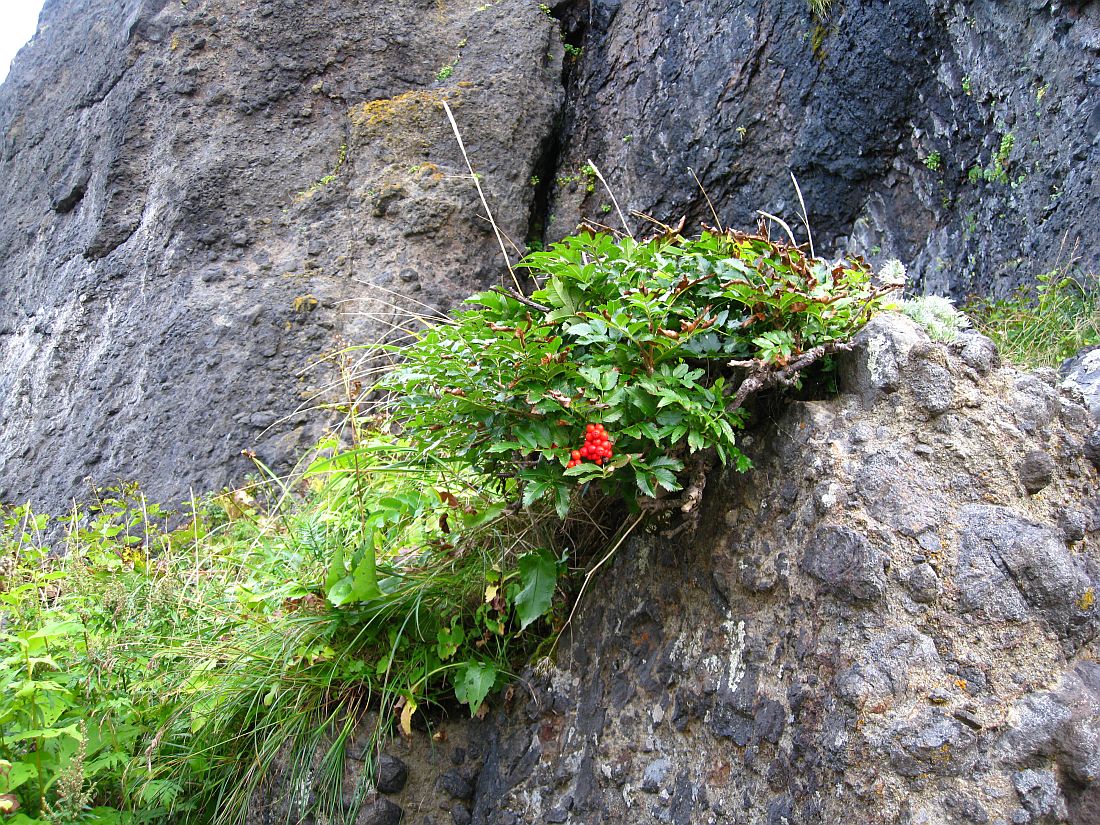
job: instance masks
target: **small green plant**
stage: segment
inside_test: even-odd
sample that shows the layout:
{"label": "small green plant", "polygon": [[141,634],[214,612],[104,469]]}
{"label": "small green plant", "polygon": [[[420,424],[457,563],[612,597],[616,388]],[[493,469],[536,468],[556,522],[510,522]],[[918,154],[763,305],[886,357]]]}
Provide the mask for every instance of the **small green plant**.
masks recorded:
{"label": "small green plant", "polygon": [[960,331],[970,326],[970,320],[955,307],[950,299],[934,295],[926,295],[903,301],[901,305],[902,312],[924,328],[933,340],[948,343],[956,340]]}
{"label": "small green plant", "polygon": [[540,12],[547,16],[552,16],[552,10],[549,5],[543,3],[538,6]]}
{"label": "small green plant", "polygon": [[934,151],[927,156],[926,156],[923,162],[926,167],[927,168],[932,171],[939,171],[942,167],[942,156],[938,151]]}
{"label": "small green plant", "polygon": [[[977,183],[983,181],[1008,185],[1010,181],[1008,170],[1011,154],[1015,144],[1015,137],[1013,133],[1007,131],[1001,138],[996,151],[991,159],[990,164],[984,168],[977,164],[968,171],[968,180],[972,183]],[[1016,186],[1024,179],[1019,178]]]}
{"label": "small green plant", "polygon": [[577,46],[567,43],[563,43],[563,48],[568,58],[575,60],[579,58],[583,51],[582,47]]}
{"label": "small green plant", "polygon": [[450,78],[453,74],[455,68],[454,64],[448,64],[444,66],[437,72],[436,79],[441,82]]}
{"label": "small green plant", "polygon": [[608,203],[603,203],[599,206],[599,210],[601,214],[605,215],[609,214],[612,210],[612,205]]}
{"label": "small green plant", "polygon": [[971,77],[968,75],[962,78],[961,86],[963,91],[966,96],[971,96],[972,92],[972,84]]}
{"label": "small green plant", "polygon": [[533,187],[537,187],[540,183],[540,179],[538,175],[532,175],[529,180],[529,184]]}
{"label": "small green plant", "polygon": [[331,172],[323,176],[304,190],[297,193],[296,198],[300,200],[311,196],[317,192],[322,188],[335,182],[338,178],[339,173],[347,158],[348,152],[348,146],[346,142],[339,147],[335,164]]}
{"label": "small green plant", "polygon": [[1037,277],[1036,282],[1021,287],[1009,298],[999,300],[977,299],[965,306],[977,329],[994,340],[1004,357],[1011,361],[1029,366],[1056,366],[1085,346],[1100,344],[1100,278],[1095,274],[1069,274],[1061,269],[1055,269]]}

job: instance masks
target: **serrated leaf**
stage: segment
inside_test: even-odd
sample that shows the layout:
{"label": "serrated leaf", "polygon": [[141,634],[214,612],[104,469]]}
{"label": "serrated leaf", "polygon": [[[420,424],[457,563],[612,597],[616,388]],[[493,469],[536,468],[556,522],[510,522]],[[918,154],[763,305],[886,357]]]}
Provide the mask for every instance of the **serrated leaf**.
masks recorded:
{"label": "serrated leaf", "polygon": [[548,551],[543,550],[524,554],[518,561],[521,588],[515,597],[514,604],[521,631],[547,612],[550,608],[557,582],[557,563]]}
{"label": "serrated leaf", "polygon": [[544,497],[549,491],[551,487],[551,483],[544,481],[529,481],[524,487],[522,499],[522,507],[529,507],[535,502]]}
{"label": "serrated leaf", "polygon": [[666,490],[671,491],[676,491],[682,489],[682,487],[673,473],[666,469],[655,469],[653,474],[658,484]]}
{"label": "serrated leaf", "polygon": [[636,482],[639,489],[644,495],[650,498],[655,498],[656,494],[654,489],[650,480],[650,475],[643,472],[638,472],[636,475]]}

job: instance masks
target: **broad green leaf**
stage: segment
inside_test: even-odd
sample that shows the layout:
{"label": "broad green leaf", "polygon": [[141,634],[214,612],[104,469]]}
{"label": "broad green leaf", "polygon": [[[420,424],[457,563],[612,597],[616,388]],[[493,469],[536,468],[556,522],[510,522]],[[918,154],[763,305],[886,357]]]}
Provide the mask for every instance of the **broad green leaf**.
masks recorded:
{"label": "broad green leaf", "polygon": [[557,562],[547,550],[542,550],[524,554],[518,561],[520,577],[520,589],[514,599],[516,614],[520,622],[520,630],[524,629],[547,612],[550,608],[557,582]]}
{"label": "broad green leaf", "polygon": [[15,790],[26,782],[33,778],[37,778],[38,774],[37,768],[33,764],[26,762],[14,762],[6,772],[0,772],[0,792],[5,793]]}
{"label": "broad green leaf", "polygon": [[472,716],[477,712],[495,683],[497,675],[497,671],[494,665],[484,662],[470,661],[459,667],[456,673],[454,684],[456,698],[461,702],[468,705]]}

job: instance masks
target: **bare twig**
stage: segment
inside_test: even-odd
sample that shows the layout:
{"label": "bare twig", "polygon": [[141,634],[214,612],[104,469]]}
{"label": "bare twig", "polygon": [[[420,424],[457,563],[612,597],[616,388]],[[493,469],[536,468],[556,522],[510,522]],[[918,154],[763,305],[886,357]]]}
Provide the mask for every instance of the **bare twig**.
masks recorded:
{"label": "bare twig", "polygon": [[782,219],[776,216],[761,210],[757,210],[759,215],[765,218],[773,221],[779,224],[785,231],[790,241],[791,245],[797,247],[798,245],[791,229],[787,223]]}
{"label": "bare twig", "polygon": [[528,307],[544,313],[549,313],[552,309],[531,300],[515,289],[496,286],[490,288],[491,291],[510,297]]}
{"label": "bare twig", "polygon": [[614,193],[598,168],[592,160],[587,160],[588,165],[593,171],[596,176],[601,182],[607,191],[610,197],[627,235],[634,239],[634,236],[616,198]]}
{"label": "bare twig", "polygon": [[749,369],[749,374],[741,383],[727,409],[731,411],[740,408],[751,395],[776,385],[789,386],[795,383],[801,371],[822,358],[833,353],[850,351],[855,345],[851,342],[832,342],[815,347],[803,353],[784,367],[778,369],[764,361],[757,360],[729,362],[729,366]]}
{"label": "bare twig", "polygon": [[814,250],[812,235],[808,219],[808,214],[800,187],[792,171],[791,176],[801,209],[801,214],[806,231],[809,245],[810,257],[812,258],[816,257]]}
{"label": "bare twig", "polygon": [[708,194],[693,169],[689,168],[688,170],[705,198],[708,206],[715,221],[716,226],[720,232],[724,232],[725,230],[713,204]]}
{"label": "bare twig", "polygon": [[503,235],[493,217],[485,195],[482,189],[478,175],[474,171],[452,112],[445,98],[442,104],[470,174],[499,244],[504,260],[517,292],[521,291],[519,282],[511,263],[505,245]]}

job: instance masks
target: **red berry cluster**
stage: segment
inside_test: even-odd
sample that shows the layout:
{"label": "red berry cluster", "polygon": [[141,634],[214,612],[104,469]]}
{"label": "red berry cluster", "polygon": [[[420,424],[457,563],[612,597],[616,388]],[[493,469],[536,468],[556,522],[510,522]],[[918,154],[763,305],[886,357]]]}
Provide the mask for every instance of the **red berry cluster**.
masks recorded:
{"label": "red berry cluster", "polygon": [[577,466],[585,460],[590,460],[598,465],[602,465],[603,461],[611,458],[613,454],[610,440],[605,429],[602,424],[589,424],[586,428],[585,442],[581,449],[572,451],[567,467],[571,468]]}

